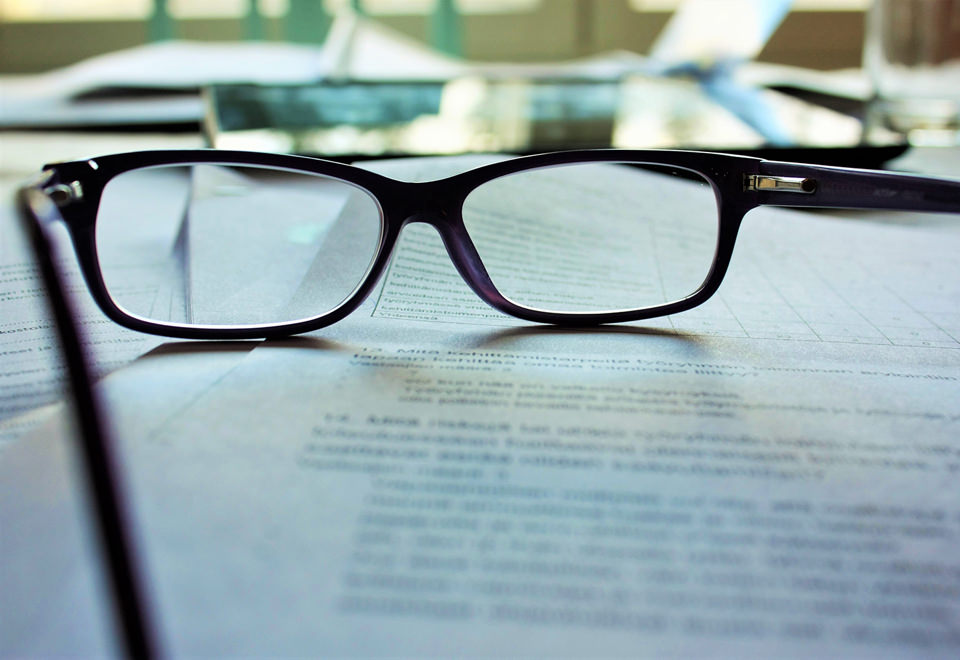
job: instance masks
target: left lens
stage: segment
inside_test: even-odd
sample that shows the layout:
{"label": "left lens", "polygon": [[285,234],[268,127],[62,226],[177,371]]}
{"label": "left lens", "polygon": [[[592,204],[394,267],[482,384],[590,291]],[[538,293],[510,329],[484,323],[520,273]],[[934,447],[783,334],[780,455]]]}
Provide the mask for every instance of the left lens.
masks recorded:
{"label": "left lens", "polygon": [[296,171],[228,164],[187,164],[146,168],[122,173],[109,182],[103,192],[96,223],[96,249],[106,288],[117,306],[136,317],[155,322],[206,327],[281,324],[318,317],[335,309],[347,299],[368,274],[381,239],[381,213],[378,203],[368,192],[342,180]]}
{"label": "left lens", "polygon": [[521,306],[550,312],[594,313],[655,307],[686,298],[699,289],[713,265],[717,246],[719,222],[716,196],[709,182],[696,172],[659,165],[638,163],[580,163],[519,172],[484,183],[469,194],[462,208],[464,224],[495,286],[502,295]]}

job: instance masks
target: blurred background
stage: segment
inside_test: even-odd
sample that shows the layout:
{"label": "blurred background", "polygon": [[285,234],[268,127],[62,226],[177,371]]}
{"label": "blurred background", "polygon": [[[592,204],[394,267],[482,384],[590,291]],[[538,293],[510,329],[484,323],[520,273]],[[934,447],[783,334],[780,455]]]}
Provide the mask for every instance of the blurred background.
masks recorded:
{"label": "blurred background", "polygon": [[[0,73],[33,73],[60,67],[91,56],[169,38],[211,41],[259,40],[322,44],[334,13],[348,5],[398,31],[442,51],[480,61],[545,61],[570,59],[621,49],[645,54],[681,0],[0,0]],[[823,70],[860,66],[862,59],[865,15],[871,0],[794,0],[791,11],[756,60]]]}

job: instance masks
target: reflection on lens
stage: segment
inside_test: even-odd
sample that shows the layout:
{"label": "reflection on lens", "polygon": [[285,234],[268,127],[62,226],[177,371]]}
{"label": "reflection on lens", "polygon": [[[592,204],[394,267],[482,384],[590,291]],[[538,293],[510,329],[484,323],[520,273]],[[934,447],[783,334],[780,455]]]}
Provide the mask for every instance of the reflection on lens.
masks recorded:
{"label": "reflection on lens", "polygon": [[321,176],[268,168],[219,164],[197,164],[147,168],[124,173],[111,180],[104,189],[97,220],[96,241],[99,262],[109,294],[121,309],[150,321],[209,326],[271,324],[313,318],[333,310],[349,297],[368,272],[381,238],[381,214],[377,202],[365,191],[342,181]]}
{"label": "reflection on lens", "polygon": [[463,207],[464,224],[493,282],[502,295],[521,306],[555,312],[596,312],[639,309],[681,300],[695,292],[707,276],[715,256],[719,226],[716,197],[709,183],[696,173],[657,165],[593,163],[568,165],[520,172],[485,183],[468,196]]}

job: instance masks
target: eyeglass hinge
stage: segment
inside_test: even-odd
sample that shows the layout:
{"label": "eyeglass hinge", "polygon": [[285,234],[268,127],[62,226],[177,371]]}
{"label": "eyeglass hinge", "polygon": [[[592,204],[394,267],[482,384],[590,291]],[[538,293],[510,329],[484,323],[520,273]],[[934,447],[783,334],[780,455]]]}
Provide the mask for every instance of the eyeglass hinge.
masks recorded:
{"label": "eyeglass hinge", "polygon": [[61,183],[48,186],[42,190],[59,207],[65,206],[73,202],[81,200],[83,196],[82,186],[79,181],[75,181],[68,183]]}
{"label": "eyeglass hinge", "polygon": [[810,194],[816,191],[817,183],[814,179],[802,177],[790,177],[750,174],[744,176],[744,191],[766,191],[789,192],[805,194]]}

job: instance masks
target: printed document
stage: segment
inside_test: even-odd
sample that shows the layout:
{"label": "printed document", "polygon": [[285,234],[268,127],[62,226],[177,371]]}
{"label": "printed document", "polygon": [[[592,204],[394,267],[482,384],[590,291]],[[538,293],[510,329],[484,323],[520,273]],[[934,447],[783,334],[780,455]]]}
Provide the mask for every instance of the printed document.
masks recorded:
{"label": "printed document", "polygon": [[[960,642],[960,324],[957,262],[960,228],[954,217],[761,210],[747,215],[727,280],[714,300],[698,310],[654,321],[580,330],[528,325],[485,308],[458,278],[433,230],[409,226],[381,287],[348,319],[309,336],[259,343],[170,345],[108,376],[102,383],[123,452],[140,542],[165,649],[177,655],[661,657],[665,656],[866,657],[957,657]],[[12,535],[4,543],[9,561],[45,576],[39,587],[7,570],[0,591],[25,607],[0,618],[3,653],[35,655],[110,649],[109,628],[81,512],[71,515],[63,430],[50,426],[11,446],[0,459],[0,524],[32,511],[31,534]],[[39,483],[24,466],[46,465],[49,479]],[[59,534],[40,534],[54,520]]]}

